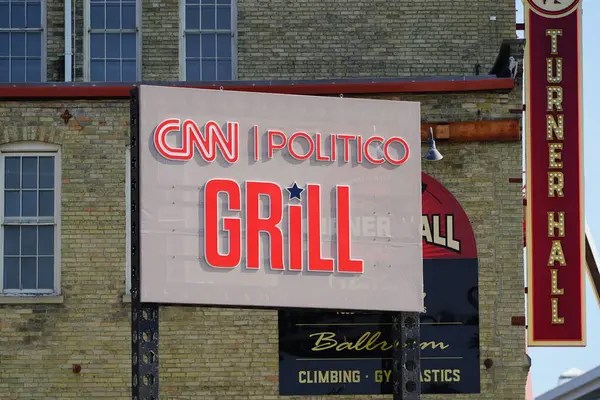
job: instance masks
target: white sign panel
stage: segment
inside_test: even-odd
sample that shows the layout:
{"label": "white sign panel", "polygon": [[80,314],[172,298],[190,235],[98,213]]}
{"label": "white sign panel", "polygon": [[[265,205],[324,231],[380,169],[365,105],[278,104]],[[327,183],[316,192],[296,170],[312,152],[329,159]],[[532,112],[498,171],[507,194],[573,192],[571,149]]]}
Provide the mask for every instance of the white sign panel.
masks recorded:
{"label": "white sign panel", "polygon": [[145,302],[256,307],[297,307],[366,310],[423,311],[421,197],[420,112],[419,103],[410,102],[287,95],[150,86],[140,86],[140,135],[139,141],[140,204],[141,300]]}

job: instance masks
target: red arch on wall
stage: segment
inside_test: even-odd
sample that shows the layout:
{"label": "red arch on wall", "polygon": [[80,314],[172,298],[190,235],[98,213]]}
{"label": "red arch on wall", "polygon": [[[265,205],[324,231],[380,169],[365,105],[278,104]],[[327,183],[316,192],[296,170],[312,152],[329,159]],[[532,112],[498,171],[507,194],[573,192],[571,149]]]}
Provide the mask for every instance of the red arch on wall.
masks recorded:
{"label": "red arch on wall", "polygon": [[447,215],[452,217],[452,227],[451,238],[460,242],[460,252],[438,243],[430,243],[424,237],[423,242],[423,255],[424,259],[464,258],[477,258],[477,253],[475,237],[469,218],[460,204],[453,194],[439,182],[427,174],[422,171],[422,211],[423,217],[427,217],[429,226],[434,230],[435,224],[435,216],[439,217],[440,234],[438,242],[442,242],[448,238]]}

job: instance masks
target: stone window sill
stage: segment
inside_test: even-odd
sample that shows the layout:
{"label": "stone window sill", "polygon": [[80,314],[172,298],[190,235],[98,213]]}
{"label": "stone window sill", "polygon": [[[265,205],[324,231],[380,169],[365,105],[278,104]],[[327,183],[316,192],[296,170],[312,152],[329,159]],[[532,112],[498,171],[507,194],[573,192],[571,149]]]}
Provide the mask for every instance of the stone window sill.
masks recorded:
{"label": "stone window sill", "polygon": [[38,295],[40,296],[33,295],[29,296],[9,295],[0,295],[0,304],[60,304],[64,303],[64,296],[60,295]]}

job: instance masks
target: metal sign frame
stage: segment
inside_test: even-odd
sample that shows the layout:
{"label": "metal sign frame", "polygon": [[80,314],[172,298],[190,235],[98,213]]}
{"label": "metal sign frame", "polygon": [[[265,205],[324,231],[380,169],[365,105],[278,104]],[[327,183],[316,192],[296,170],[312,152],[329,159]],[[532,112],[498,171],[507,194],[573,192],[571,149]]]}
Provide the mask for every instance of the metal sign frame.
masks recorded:
{"label": "metal sign frame", "polygon": [[[158,400],[160,391],[159,355],[159,305],[155,303],[142,303],[140,296],[141,271],[140,264],[140,194],[139,187],[140,183],[139,162],[140,157],[139,140],[140,136],[139,93],[138,87],[131,90],[130,107],[130,135],[131,155],[130,159],[131,179],[131,284],[131,333],[132,367],[131,396],[132,400]],[[393,349],[393,400],[415,400],[420,399],[421,388],[420,379],[420,342],[419,313],[395,313],[393,321],[393,338],[401,344]]]}
{"label": "metal sign frame", "polygon": [[159,308],[157,304],[140,303],[140,268],[139,201],[139,147],[138,143],[139,137],[139,105],[138,90],[134,88],[131,92],[130,108],[131,140],[131,155],[130,159],[131,177],[131,286],[132,379],[131,383],[132,391],[132,400],[159,400]]}

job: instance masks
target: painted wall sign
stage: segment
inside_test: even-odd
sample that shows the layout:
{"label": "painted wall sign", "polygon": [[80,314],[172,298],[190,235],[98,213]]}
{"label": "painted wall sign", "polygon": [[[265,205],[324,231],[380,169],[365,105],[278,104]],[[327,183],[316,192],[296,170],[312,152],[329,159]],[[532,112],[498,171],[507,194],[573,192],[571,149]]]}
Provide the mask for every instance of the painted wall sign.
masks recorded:
{"label": "painted wall sign", "polygon": [[527,196],[526,235],[528,278],[528,346],[585,346],[585,312],[584,279],[585,245],[582,106],[582,52],[581,29],[582,13],[580,0],[527,0],[525,4],[525,19],[527,46],[526,62],[526,118]]}
{"label": "painted wall sign", "polygon": [[[480,387],[478,286],[478,265],[475,238],[467,215],[452,194],[433,178],[423,173],[422,198],[423,209],[422,232],[424,262],[425,312],[421,317],[421,378],[423,394],[446,393],[479,393]],[[378,312],[328,311],[291,309],[279,311],[280,395],[359,394],[392,394],[392,372],[391,314]]]}
{"label": "painted wall sign", "polygon": [[420,105],[415,102],[347,99],[149,86],[140,87],[141,299],[145,302],[266,307],[309,307],[345,309],[422,311],[422,247],[420,236]]}

